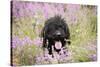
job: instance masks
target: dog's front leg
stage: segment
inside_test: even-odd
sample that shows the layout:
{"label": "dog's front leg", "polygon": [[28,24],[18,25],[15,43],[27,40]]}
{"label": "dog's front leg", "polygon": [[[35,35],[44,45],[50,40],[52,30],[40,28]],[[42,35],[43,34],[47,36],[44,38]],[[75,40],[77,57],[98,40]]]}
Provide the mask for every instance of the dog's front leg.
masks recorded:
{"label": "dog's front leg", "polygon": [[54,49],[54,47],[51,42],[50,44],[49,42],[48,47],[49,55],[52,55],[52,59],[54,57],[53,53]]}
{"label": "dog's front leg", "polygon": [[52,53],[52,45],[48,44],[48,49],[50,56]]}

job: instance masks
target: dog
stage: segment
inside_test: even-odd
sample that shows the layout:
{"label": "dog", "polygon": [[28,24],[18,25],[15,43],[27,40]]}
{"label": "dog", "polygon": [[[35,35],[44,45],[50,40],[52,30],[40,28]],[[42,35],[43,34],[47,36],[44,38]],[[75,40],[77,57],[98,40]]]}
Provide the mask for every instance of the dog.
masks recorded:
{"label": "dog", "polygon": [[62,16],[56,16],[52,17],[46,20],[42,31],[43,43],[43,48],[47,48],[49,53],[49,55],[53,55],[52,50],[53,47],[55,52],[56,51],[58,54],[60,52],[61,48],[65,47],[65,46],[67,42],[70,46],[71,41],[70,43],[70,35],[69,28],[67,24],[63,18],[60,17]]}

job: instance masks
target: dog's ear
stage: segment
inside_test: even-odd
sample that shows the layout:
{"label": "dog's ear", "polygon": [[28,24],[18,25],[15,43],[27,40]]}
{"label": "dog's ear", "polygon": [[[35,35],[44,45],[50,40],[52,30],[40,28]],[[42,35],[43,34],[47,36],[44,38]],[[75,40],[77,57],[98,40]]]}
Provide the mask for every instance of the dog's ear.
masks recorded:
{"label": "dog's ear", "polygon": [[44,24],[44,26],[41,32],[41,37],[45,37],[45,32],[48,30],[46,28],[48,27]]}
{"label": "dog's ear", "polygon": [[64,26],[64,31],[66,35],[66,39],[70,39],[70,33],[68,25],[65,23]]}
{"label": "dog's ear", "polygon": [[44,37],[45,34],[44,27],[41,32],[41,37]]}
{"label": "dog's ear", "polygon": [[46,34],[46,26],[42,29],[41,33],[41,37],[43,37],[43,46],[41,47],[46,48],[47,47],[47,43]]}
{"label": "dog's ear", "polygon": [[67,24],[63,24],[66,26],[64,26],[65,28],[64,29],[66,36],[67,43],[70,45],[71,44],[70,37],[70,33],[69,28]]}

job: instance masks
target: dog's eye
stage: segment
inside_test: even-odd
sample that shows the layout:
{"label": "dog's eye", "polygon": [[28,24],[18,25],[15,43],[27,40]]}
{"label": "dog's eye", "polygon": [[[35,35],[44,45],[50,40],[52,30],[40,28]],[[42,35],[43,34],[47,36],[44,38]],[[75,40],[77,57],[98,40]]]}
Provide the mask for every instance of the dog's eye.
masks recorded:
{"label": "dog's eye", "polygon": [[59,26],[60,28],[64,28],[64,26],[60,25]]}

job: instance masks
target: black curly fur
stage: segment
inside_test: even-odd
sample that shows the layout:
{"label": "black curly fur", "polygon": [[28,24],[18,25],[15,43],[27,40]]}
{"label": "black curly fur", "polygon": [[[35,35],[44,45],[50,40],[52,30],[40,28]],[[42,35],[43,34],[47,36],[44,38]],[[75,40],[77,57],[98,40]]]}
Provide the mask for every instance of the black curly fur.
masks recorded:
{"label": "black curly fur", "polygon": [[[67,43],[70,44],[69,38],[70,39],[70,32],[69,31],[68,25],[66,24],[65,20],[61,18],[61,16],[55,16],[50,18],[51,18],[46,20],[43,30],[42,30],[42,37],[43,37],[43,48],[47,48],[49,52],[49,54],[52,54],[52,46],[54,46],[54,45],[56,41],[60,41],[62,43],[62,47],[64,47],[66,45],[66,41]],[[59,52],[60,51],[60,49],[56,49],[55,47],[54,48],[55,51]],[[58,35],[58,34],[60,34]],[[59,32],[59,33],[58,33]]]}

